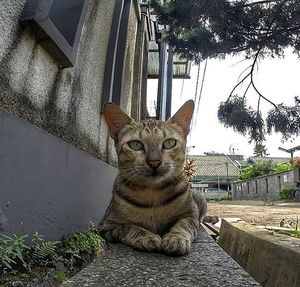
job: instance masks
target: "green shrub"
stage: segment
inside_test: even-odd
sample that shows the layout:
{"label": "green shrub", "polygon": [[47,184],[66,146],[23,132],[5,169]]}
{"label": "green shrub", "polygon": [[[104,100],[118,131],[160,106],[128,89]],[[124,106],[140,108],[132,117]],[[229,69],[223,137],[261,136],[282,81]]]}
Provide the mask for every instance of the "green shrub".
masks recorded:
{"label": "green shrub", "polygon": [[[44,237],[37,232],[32,236],[31,245],[30,247],[25,244],[25,239],[27,235],[20,236],[16,235],[11,236],[11,237],[3,235],[0,239],[0,274],[12,274],[34,270],[38,268],[56,268],[57,264],[62,264],[67,271],[68,275],[73,274],[80,269],[85,262],[89,262],[102,251],[104,242],[97,230],[94,228],[81,233],[77,233],[59,242],[57,241],[53,242],[44,240]],[[64,273],[57,273],[54,279],[60,282],[65,280]]]}
{"label": "green shrub", "polygon": [[240,176],[241,181],[242,180],[246,180],[257,177],[257,176],[261,176],[273,173],[274,172],[280,172],[287,171],[293,169],[293,164],[289,163],[285,163],[277,165],[271,160],[266,160],[258,163],[254,165],[248,166],[242,169]]}
{"label": "green shrub", "polygon": [[32,257],[32,262],[36,264],[37,265],[45,265],[42,263],[45,263],[45,259],[49,259],[50,263],[56,256],[56,250],[57,246],[56,245],[60,242],[56,241],[52,242],[44,240],[44,236],[39,234],[38,232],[35,232],[31,241],[32,243],[31,249]]}
{"label": "green shrub", "polygon": [[18,259],[22,264],[26,268],[26,264],[24,260],[24,251],[29,249],[29,248],[25,243],[25,239],[27,235],[20,236],[13,234],[11,237],[4,235],[0,239],[0,269],[9,268],[7,269],[12,269],[13,265],[17,264]]}
{"label": "green shrub", "polygon": [[80,233],[75,234],[66,240],[64,244],[67,251],[72,257],[72,255],[79,258],[83,255],[86,254],[94,254],[98,252],[103,246],[103,242],[104,242],[100,236],[96,231],[92,230],[87,230],[87,231]]}
{"label": "green shrub", "polygon": [[57,282],[61,284],[68,280],[68,276],[63,272],[55,272],[52,276],[52,278],[56,280]]}
{"label": "green shrub", "polygon": [[280,164],[276,166],[275,165],[274,172],[280,172],[287,171],[293,169],[293,164],[289,163],[282,163],[284,164]]}
{"label": "green shrub", "polygon": [[284,187],[279,193],[279,199],[283,200],[288,199],[293,199],[293,195],[294,189],[293,187]]}
{"label": "green shrub", "polygon": [[274,171],[275,165],[273,161],[269,160],[265,161],[262,161],[254,165],[248,166],[242,169],[240,176],[241,181],[242,180],[245,180],[259,176],[260,176],[272,173]]}
{"label": "green shrub", "polygon": [[230,195],[224,195],[226,196],[222,196],[219,200],[219,201],[232,200],[232,199]]}

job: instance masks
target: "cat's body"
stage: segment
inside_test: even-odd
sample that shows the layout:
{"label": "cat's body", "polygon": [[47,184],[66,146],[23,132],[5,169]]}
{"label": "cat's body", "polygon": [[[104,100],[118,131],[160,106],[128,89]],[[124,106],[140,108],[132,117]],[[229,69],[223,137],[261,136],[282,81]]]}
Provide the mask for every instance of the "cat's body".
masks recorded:
{"label": "cat's body", "polygon": [[115,181],[112,200],[109,208],[100,227],[101,234],[110,241],[119,241],[138,249],[150,251],[160,251],[173,255],[183,255],[189,252],[193,240],[197,234],[201,220],[206,211],[206,202],[199,193],[190,190],[183,168],[185,157],[185,145],[193,110],[193,102],[189,101],[167,122],[147,120],[136,123],[114,105],[109,103],[104,109],[104,115],[112,136],[115,141],[116,150],[118,155],[119,173]]}

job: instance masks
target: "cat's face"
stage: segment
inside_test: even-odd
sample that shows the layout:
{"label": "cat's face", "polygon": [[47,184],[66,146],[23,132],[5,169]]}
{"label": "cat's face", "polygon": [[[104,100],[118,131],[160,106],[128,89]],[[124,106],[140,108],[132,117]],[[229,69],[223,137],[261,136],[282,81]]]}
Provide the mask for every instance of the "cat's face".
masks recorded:
{"label": "cat's face", "polygon": [[119,109],[118,107],[111,103],[106,104],[103,112],[112,137],[115,141],[115,145],[118,157],[119,175],[126,181],[130,181],[134,183],[143,183],[147,185],[161,182],[165,180],[171,180],[175,182],[177,177],[182,174],[183,166],[185,157],[186,137],[189,131],[189,127],[193,111],[194,105],[192,101],[187,101],[171,119],[166,122],[151,120],[145,120],[140,122],[136,122]]}

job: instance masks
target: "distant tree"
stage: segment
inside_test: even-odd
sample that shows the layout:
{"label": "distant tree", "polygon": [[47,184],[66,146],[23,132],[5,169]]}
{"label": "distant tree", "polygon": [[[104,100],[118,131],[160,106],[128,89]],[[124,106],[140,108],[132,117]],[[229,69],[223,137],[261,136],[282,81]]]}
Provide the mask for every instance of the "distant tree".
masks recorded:
{"label": "distant tree", "polygon": [[240,178],[241,180],[245,180],[259,176],[265,175],[269,174],[273,172],[275,167],[276,166],[274,162],[270,160],[265,160],[267,161],[262,161],[254,165],[246,166],[248,167],[243,168],[240,174]]}
{"label": "distant tree", "polygon": [[[173,46],[175,51],[183,56],[198,62],[208,58],[222,58],[229,53],[233,55],[243,52],[246,59],[253,59],[252,63],[243,71],[241,79],[232,89],[227,100],[221,103],[218,110],[218,120],[227,127],[231,127],[236,131],[250,137],[250,141],[254,140],[261,143],[264,139],[266,132],[270,133],[274,131],[281,133],[284,140],[300,134],[300,99],[295,96],[295,106],[287,106],[282,103],[276,104],[262,94],[257,88],[253,77],[258,60],[265,57],[284,56],[284,49],[291,46],[296,54],[300,56],[300,0],[259,0],[255,1],[247,0],[180,0],[151,0],[152,5],[158,16],[158,21],[167,27],[165,35],[163,40]],[[257,109],[255,110],[247,105],[246,95],[251,87],[258,95]],[[269,112],[267,118],[263,119],[260,110],[261,98],[273,106]],[[235,93],[235,89],[245,82],[248,82],[242,96]]]}
{"label": "distant tree", "polygon": [[267,149],[266,146],[260,143],[256,143],[255,147],[254,148],[254,155],[257,157],[264,157],[269,155],[269,153],[267,153]]}
{"label": "distant tree", "polygon": [[240,174],[240,178],[241,180],[245,180],[259,176],[270,174],[274,172],[281,172],[290,170],[294,168],[294,165],[290,163],[286,163],[278,164],[271,160],[263,160],[255,164],[251,165],[250,165],[242,169]]}

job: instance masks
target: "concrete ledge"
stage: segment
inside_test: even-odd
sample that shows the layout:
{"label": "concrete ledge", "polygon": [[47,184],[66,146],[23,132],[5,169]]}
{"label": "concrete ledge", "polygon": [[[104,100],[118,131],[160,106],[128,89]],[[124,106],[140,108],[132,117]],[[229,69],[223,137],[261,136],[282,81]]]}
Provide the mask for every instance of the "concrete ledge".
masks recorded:
{"label": "concrete ledge", "polygon": [[222,220],[221,230],[220,234],[219,243],[223,249],[227,252],[260,283],[264,286],[269,287],[300,287],[300,240],[285,235],[277,236],[268,231],[260,229],[250,225],[243,221],[237,220],[230,222]]}
{"label": "concrete ledge", "polygon": [[168,257],[161,254],[147,253],[136,251],[122,244],[115,244],[109,245],[109,247],[103,256],[99,258],[68,281],[63,287],[95,286],[109,286],[113,287],[118,286],[150,286],[167,286],[174,287],[183,286],[187,287],[191,286],[214,287],[238,287],[261,286],[227,254],[202,230],[194,243],[190,254],[183,257]]}

